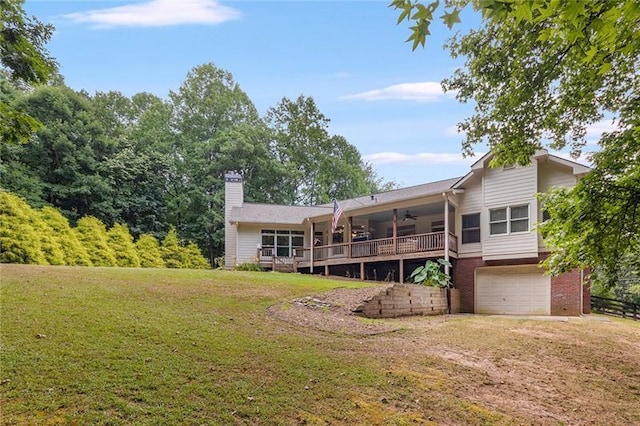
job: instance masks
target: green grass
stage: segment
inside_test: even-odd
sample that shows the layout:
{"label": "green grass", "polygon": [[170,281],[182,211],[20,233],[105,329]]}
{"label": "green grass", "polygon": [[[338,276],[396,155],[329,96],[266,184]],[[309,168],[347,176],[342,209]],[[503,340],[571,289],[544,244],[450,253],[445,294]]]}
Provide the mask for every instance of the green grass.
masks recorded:
{"label": "green grass", "polygon": [[[601,373],[586,383],[589,393],[574,395],[577,399],[610,396],[611,406],[628,424],[639,420],[640,393],[634,394],[638,360],[626,361],[623,352],[634,348],[627,343],[640,336],[638,328],[610,323],[534,323],[471,317],[449,320],[422,318],[406,324],[405,330],[391,334],[366,337],[324,332],[294,326],[266,315],[267,306],[339,287],[362,286],[361,282],[328,280],[304,275],[248,272],[52,267],[1,265],[0,304],[0,387],[3,424],[194,424],[538,424],[536,415],[476,397],[491,379],[483,369],[439,354],[442,347],[480,359],[535,361],[536,350],[545,362],[563,362],[573,369],[561,378],[569,383],[565,393],[575,392],[581,380],[572,378],[579,369],[589,368]],[[618,384],[610,381],[601,364],[607,353],[619,363],[612,370]],[[570,333],[551,345],[545,333]],[[566,400],[567,408],[579,407],[578,401]],[[597,346],[601,337],[608,347]]]}

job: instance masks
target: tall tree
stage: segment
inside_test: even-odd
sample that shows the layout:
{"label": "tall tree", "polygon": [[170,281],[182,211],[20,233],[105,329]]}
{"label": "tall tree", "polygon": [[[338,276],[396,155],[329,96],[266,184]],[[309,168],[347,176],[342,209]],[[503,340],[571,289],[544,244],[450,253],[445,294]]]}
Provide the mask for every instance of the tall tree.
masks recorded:
{"label": "tall tree", "polygon": [[172,159],[171,175],[168,184],[168,205],[169,217],[181,236],[197,242],[211,261],[222,252],[224,243],[223,234],[224,172],[231,169],[249,172],[247,186],[251,187],[253,179],[257,182],[260,171],[272,170],[263,164],[270,158],[268,150],[268,139],[261,129],[263,125],[253,104],[233,78],[231,74],[209,63],[193,68],[177,92],[170,92],[170,105],[172,109],[172,126],[175,134],[170,155]]}
{"label": "tall tree", "polygon": [[[37,133],[32,143],[17,147],[11,152],[12,156],[4,159],[8,163],[13,163],[18,170],[28,170],[41,187],[42,200],[36,200],[35,206],[47,204],[60,208],[63,214],[73,222],[84,215],[92,214],[107,222],[113,222],[116,215],[112,205],[110,196],[111,188],[107,179],[108,174],[104,167],[104,161],[113,154],[114,144],[107,138],[101,125],[95,118],[90,100],[64,86],[41,86],[21,99],[15,104],[45,124]],[[29,187],[15,187],[15,183],[8,179],[11,174],[1,176],[1,186],[20,194]]]}
{"label": "tall tree", "polygon": [[[586,127],[605,118],[612,119],[617,129],[602,136],[597,153],[592,156],[594,171],[570,191],[560,191],[542,199],[552,216],[541,228],[553,253],[546,262],[553,273],[586,266],[599,268],[612,286],[618,279],[621,260],[625,259],[640,266],[640,159],[640,27],[640,4],[635,0],[585,0],[561,1],[537,0],[517,2],[501,0],[449,1],[445,8],[445,22],[451,26],[457,21],[460,8],[471,4],[483,13],[482,27],[463,35],[455,35],[448,44],[452,55],[466,57],[465,67],[443,82],[445,90],[454,90],[461,102],[476,101],[475,113],[458,125],[465,135],[463,153],[471,154],[475,143],[487,142],[495,155],[493,165],[526,164],[537,149],[547,147],[555,149],[570,148],[573,155],[578,155],[585,146]],[[414,23],[410,37],[415,47],[423,43],[437,7],[437,2],[417,2],[410,0],[399,0],[392,3],[400,12],[399,21],[406,19]]]}
{"label": "tall tree", "polygon": [[356,148],[343,137],[330,135],[328,131],[329,119],[322,114],[311,97],[300,96],[294,101],[284,97],[276,107],[271,108],[267,113],[266,120],[274,134],[274,151],[279,162],[284,166],[286,175],[281,184],[284,191],[285,202],[292,204],[314,205],[328,202],[333,198],[347,198],[377,191],[378,180],[371,167],[364,162]]}
{"label": "tall tree", "polygon": [[[7,72],[11,79],[23,81],[28,84],[45,83],[58,66],[45,48],[46,43],[50,40],[53,30],[53,26],[43,24],[34,17],[27,16],[22,6],[24,0],[3,0],[0,4],[0,65],[3,72]],[[33,132],[40,126],[38,122],[23,111],[5,102],[0,99],[0,141],[7,143],[27,142]]]}

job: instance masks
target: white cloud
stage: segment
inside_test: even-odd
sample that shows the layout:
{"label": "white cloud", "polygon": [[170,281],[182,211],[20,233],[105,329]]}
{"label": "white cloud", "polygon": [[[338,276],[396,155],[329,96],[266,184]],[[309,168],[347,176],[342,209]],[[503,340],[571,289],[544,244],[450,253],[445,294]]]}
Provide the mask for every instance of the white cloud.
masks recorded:
{"label": "white cloud", "polygon": [[461,153],[425,153],[407,154],[395,152],[381,152],[362,156],[363,159],[373,164],[411,164],[448,165],[469,165],[473,163],[484,154],[476,152],[475,157],[464,158]]}
{"label": "white cloud", "polygon": [[587,138],[601,138],[602,133],[615,131],[618,127],[614,123],[613,121],[599,121],[601,122],[594,123],[586,127],[586,134]]}
{"label": "white cloud", "polygon": [[119,26],[136,27],[149,27],[170,26],[188,24],[219,24],[231,20],[237,19],[242,15],[235,9],[221,5],[215,0],[152,0],[112,8],[92,10],[64,15],[63,17],[79,23],[93,24],[96,28],[106,28]]}
{"label": "white cloud", "polygon": [[382,100],[406,100],[424,102],[434,102],[445,96],[445,94],[439,82],[420,82],[416,83],[403,83],[389,86],[383,89],[379,89],[343,96],[339,99],[355,99],[371,101]]}

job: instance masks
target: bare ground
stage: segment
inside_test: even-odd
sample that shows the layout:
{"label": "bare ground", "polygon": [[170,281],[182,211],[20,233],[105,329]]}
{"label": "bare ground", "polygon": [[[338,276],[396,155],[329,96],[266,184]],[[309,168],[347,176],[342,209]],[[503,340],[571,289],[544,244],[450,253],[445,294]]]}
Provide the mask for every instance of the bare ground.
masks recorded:
{"label": "bare ground", "polygon": [[[408,317],[389,320],[365,320],[351,312],[363,301],[382,291],[384,286],[360,289],[341,289],[297,299],[269,308],[268,314],[289,323],[326,332],[359,337],[361,343],[354,352],[372,353],[388,362],[389,381],[416,380],[414,393],[431,392],[432,388],[420,382],[431,380],[442,385],[457,398],[462,398],[481,412],[485,408],[505,414],[490,424],[640,425],[640,324],[629,321],[612,321],[599,317],[572,318],[564,321],[543,320],[520,317],[497,317],[466,315],[449,315],[433,317]],[[418,400],[391,396],[385,403],[397,404],[398,410],[421,414],[417,418],[430,422]],[[446,417],[435,416],[437,424],[447,424]]]}

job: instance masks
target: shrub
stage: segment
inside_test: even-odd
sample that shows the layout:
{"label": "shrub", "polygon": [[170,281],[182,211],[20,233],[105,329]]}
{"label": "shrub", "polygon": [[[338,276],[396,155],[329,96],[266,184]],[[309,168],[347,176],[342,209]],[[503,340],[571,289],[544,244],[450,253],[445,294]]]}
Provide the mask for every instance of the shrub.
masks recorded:
{"label": "shrub", "polygon": [[92,266],[91,260],[86,249],[78,239],[77,235],[71,228],[67,219],[56,209],[52,207],[43,207],[40,212],[42,218],[52,230],[54,234],[60,242],[64,258],[64,264],[74,266]]}
{"label": "shrub", "polygon": [[94,266],[117,266],[115,254],[109,244],[109,240],[105,226],[100,220],[92,216],[85,216],[79,220],[77,226],[74,230],[79,240],[85,247]]}
{"label": "shrub", "polygon": [[451,263],[448,261],[443,259],[439,259],[435,262],[430,260],[426,261],[424,266],[417,267],[410,276],[410,280],[412,283],[437,287],[449,287],[451,283],[451,279],[449,275],[445,274],[442,270],[442,266],[447,266],[451,267]]}
{"label": "shrub", "polygon": [[1,191],[0,196],[0,262],[7,263],[34,264],[48,264],[47,258],[43,252],[39,232],[42,226],[37,223],[41,220],[36,212],[22,198],[7,192]]}
{"label": "shrub", "polygon": [[142,234],[136,243],[136,247],[140,261],[140,266],[147,268],[163,268],[166,266],[162,256],[159,244],[156,238],[149,234]]}
{"label": "shrub", "polygon": [[246,262],[244,263],[238,264],[234,266],[233,270],[236,271],[263,271],[262,267],[259,264],[250,262]]}
{"label": "shrub", "polygon": [[140,267],[140,259],[132,237],[126,225],[116,223],[108,232],[108,239],[109,245],[113,251],[116,259],[116,265],[120,267]]}

